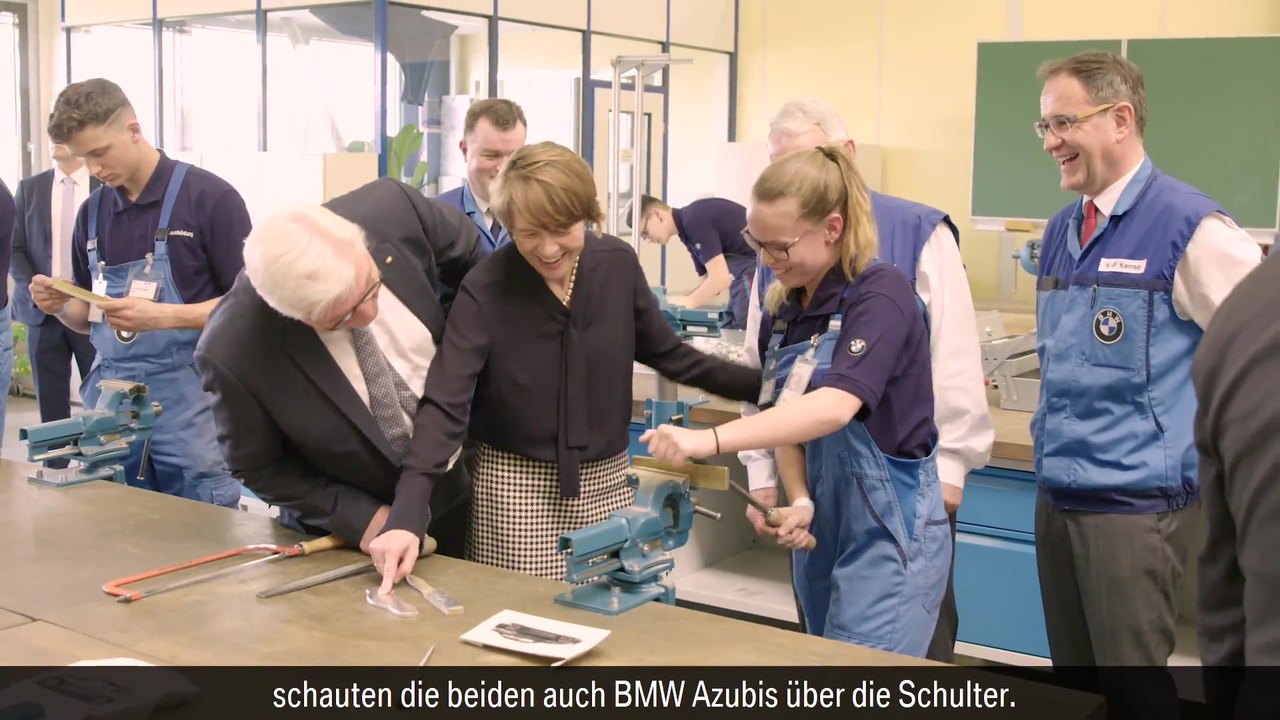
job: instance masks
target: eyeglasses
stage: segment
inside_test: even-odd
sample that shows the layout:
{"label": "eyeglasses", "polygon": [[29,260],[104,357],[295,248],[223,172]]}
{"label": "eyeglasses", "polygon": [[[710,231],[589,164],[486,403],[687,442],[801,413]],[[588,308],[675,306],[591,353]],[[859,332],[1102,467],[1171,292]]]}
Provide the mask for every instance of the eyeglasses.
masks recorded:
{"label": "eyeglasses", "polygon": [[1114,102],[1097,106],[1085,112],[1072,115],[1060,115],[1038,121],[1033,124],[1036,134],[1040,139],[1044,139],[1050,131],[1060,137],[1069,131],[1076,124],[1086,119],[1109,109],[1120,103]]}
{"label": "eyeglasses", "polygon": [[807,230],[785,244],[763,243],[754,237],[746,227],[741,231],[741,236],[750,248],[757,253],[763,252],[778,260],[788,260],[790,248],[813,229]]}
{"label": "eyeglasses", "polygon": [[382,280],[380,275],[364,295],[361,300],[346,313],[342,317],[337,323],[327,329],[330,331],[335,331],[347,324],[354,316],[357,311],[374,297],[375,297],[382,284]]}

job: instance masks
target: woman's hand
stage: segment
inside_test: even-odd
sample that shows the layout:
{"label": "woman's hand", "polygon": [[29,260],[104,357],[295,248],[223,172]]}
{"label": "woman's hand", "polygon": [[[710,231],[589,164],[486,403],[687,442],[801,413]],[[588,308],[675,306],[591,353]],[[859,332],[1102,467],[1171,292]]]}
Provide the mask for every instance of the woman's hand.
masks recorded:
{"label": "woman's hand", "polygon": [[660,461],[675,465],[684,464],[690,460],[702,459],[716,454],[717,444],[714,432],[710,430],[696,430],[665,424],[656,428],[648,430],[638,439],[642,443],[647,443],[650,456]]}
{"label": "woman's hand", "polygon": [[778,544],[793,550],[804,548],[812,536],[808,531],[814,516],[813,508],[807,505],[792,506],[779,508],[775,510],[784,517],[784,521],[777,529]]}

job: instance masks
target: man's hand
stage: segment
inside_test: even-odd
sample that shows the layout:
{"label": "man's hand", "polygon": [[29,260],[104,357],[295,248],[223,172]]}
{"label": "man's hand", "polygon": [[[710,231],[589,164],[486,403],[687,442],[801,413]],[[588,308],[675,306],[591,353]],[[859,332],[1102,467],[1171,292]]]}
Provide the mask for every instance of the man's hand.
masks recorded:
{"label": "man's hand", "polygon": [[945,509],[948,515],[954,515],[958,509],[962,502],[963,492],[963,488],[943,482],[942,485],[944,504]]}
{"label": "man's hand", "polygon": [[52,287],[53,279],[45,275],[37,274],[32,278],[28,288],[33,300],[42,312],[51,315],[57,315],[72,297]]}
{"label": "man's hand", "polygon": [[670,296],[666,298],[669,305],[687,307],[689,300],[688,296]]}
{"label": "man's hand", "polygon": [[665,424],[656,428],[648,430],[638,439],[642,443],[647,443],[650,456],[665,463],[680,465],[692,460],[706,458],[716,453],[716,440],[712,430],[695,430]]}
{"label": "man's hand", "polygon": [[[762,537],[777,537],[777,529],[768,525],[765,520],[764,515],[752,505],[748,504],[746,508],[746,517],[752,524],[758,535]],[[778,493],[776,488],[762,488],[751,491],[751,495],[762,503],[769,507],[777,507]]]}
{"label": "man's hand", "polygon": [[375,513],[364,533],[359,545],[360,550],[366,554],[371,554],[370,546],[372,542],[382,531],[391,508],[389,505],[382,505]]}
{"label": "man's hand", "polygon": [[124,297],[98,303],[98,307],[104,312],[107,324],[113,329],[131,332],[137,332],[166,329],[167,325],[168,309],[164,304],[135,297]]}
{"label": "man's hand", "polygon": [[374,539],[370,544],[370,552],[374,566],[383,576],[383,582],[380,591],[384,594],[391,592],[394,585],[411,573],[419,554],[421,537],[405,530],[390,530]]}

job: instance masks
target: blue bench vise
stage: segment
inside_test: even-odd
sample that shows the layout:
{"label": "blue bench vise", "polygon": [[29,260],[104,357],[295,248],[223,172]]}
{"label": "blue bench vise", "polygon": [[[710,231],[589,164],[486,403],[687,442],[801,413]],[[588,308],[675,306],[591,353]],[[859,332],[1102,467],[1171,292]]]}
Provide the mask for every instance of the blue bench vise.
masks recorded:
{"label": "blue bench vise", "polygon": [[129,381],[107,379],[98,383],[101,393],[96,407],[77,416],[19,429],[19,440],[28,443],[28,461],[38,463],[63,457],[80,464],[64,470],[48,470],[41,468],[28,478],[31,482],[58,487],[66,487],[96,480],[111,480],[125,485],[123,461],[129,454],[132,443],[140,441],[149,442],[156,420],[162,413],[161,405],[150,401],[146,384]]}
{"label": "blue bench vise", "polygon": [[701,308],[690,308],[672,304],[667,301],[666,289],[652,286],[651,290],[657,299],[660,311],[667,322],[677,334],[683,338],[696,337],[719,337],[721,327],[725,320],[725,309]]}
{"label": "blue bench vise", "polygon": [[[556,596],[555,603],[609,615],[617,615],[654,600],[675,604],[675,588],[660,581],[674,566],[674,560],[667,553],[687,543],[695,513],[719,520],[720,514],[700,506],[690,495],[690,488],[697,485],[697,480],[685,474],[643,467],[631,467],[627,481],[636,490],[632,505],[616,510],[604,521],[563,535],[557,541],[557,550],[565,555],[566,568],[565,581],[574,584],[585,583]],[[727,469],[701,466],[708,471],[723,470],[727,485]]]}

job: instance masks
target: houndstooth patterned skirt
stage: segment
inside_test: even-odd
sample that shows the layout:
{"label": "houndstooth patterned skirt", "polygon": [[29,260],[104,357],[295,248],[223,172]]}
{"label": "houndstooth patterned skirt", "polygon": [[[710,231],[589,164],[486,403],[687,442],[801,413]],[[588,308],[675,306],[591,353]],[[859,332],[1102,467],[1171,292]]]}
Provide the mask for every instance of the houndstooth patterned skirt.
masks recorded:
{"label": "houndstooth patterned skirt", "polygon": [[466,551],[467,560],[555,580],[564,580],[565,563],[556,546],[561,535],[604,520],[612,511],[632,504],[634,491],[626,482],[627,452],[604,460],[585,462],[580,465],[580,497],[573,499],[560,498],[557,463],[532,459],[479,443],[473,469],[473,499]]}

